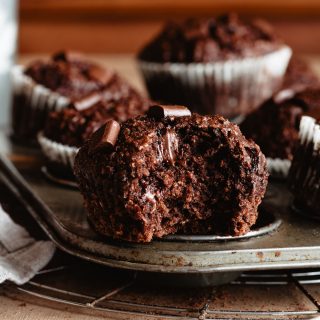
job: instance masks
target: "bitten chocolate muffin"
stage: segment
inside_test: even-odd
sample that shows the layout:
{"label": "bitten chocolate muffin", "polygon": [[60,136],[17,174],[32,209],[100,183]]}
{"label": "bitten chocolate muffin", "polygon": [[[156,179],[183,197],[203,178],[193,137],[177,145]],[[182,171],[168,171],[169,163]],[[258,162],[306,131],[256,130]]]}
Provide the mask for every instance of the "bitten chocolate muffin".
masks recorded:
{"label": "bitten chocolate muffin", "polygon": [[13,135],[19,140],[25,141],[34,139],[38,131],[42,130],[48,115],[52,111],[57,111],[68,107],[70,104],[75,103],[93,94],[97,95],[102,94],[110,99],[128,96],[134,90],[127,82],[122,79],[113,71],[88,60],[86,57],[79,53],[71,52],[60,52],[55,54],[47,61],[35,61],[23,70],[17,68],[14,73],[14,96],[12,116]]}
{"label": "bitten chocolate muffin", "polygon": [[214,234],[241,235],[248,232],[257,219],[257,209],[264,195],[268,177],[265,158],[256,144],[245,139],[238,127],[220,116],[202,116],[190,113],[187,108],[180,106],[151,106],[147,115],[128,120],[120,125],[115,121],[109,121],[92,136],[79,151],[76,157],[74,170],[87,209],[90,222],[99,233],[118,239],[137,242],[148,242],[155,238],[160,238],[166,235],[181,232]]}
{"label": "bitten chocolate muffin", "polygon": [[291,55],[291,50],[275,33],[268,23],[260,19],[245,21],[232,12],[215,18],[199,19],[189,19],[180,23],[168,23],[159,34],[144,47],[138,55],[141,70],[144,77],[149,94],[153,100],[173,104],[187,104],[196,112],[203,114],[218,114],[231,118],[248,113],[268,98],[279,89]]}
{"label": "bitten chocolate muffin", "polygon": [[298,210],[305,215],[315,218],[320,219],[320,172],[319,168],[320,154],[320,126],[319,121],[312,117],[307,116],[303,116],[300,123],[299,138],[299,143],[293,159],[288,178],[288,183],[294,197],[293,203],[296,210]]}
{"label": "bitten chocolate muffin", "polygon": [[267,157],[274,158],[287,159],[291,160],[298,141],[299,124],[302,115],[309,115],[320,116],[320,88],[312,88],[296,93],[292,98],[291,93],[287,96],[281,92],[271,99],[267,101],[257,110],[248,115],[248,116],[240,126],[241,130],[246,137],[254,140],[260,147],[262,151]]}

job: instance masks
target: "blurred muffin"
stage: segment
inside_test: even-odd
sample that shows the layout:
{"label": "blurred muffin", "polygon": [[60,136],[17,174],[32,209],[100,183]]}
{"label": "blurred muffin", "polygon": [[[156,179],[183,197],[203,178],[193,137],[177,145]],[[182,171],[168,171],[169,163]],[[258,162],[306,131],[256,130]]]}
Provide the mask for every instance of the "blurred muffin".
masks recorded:
{"label": "blurred muffin", "polygon": [[32,62],[29,66],[24,69],[20,67],[15,68],[13,73],[14,91],[12,115],[12,126],[13,136],[18,140],[23,142],[35,139],[37,132],[43,128],[49,112],[59,110],[66,108],[71,104],[87,97],[94,93],[108,92],[109,98],[127,95],[134,90],[129,85],[114,72],[86,59],[82,54],[73,52],[58,52],[51,57],[48,61],[38,61]]}
{"label": "blurred muffin", "polygon": [[295,93],[293,97],[284,95],[282,90],[276,95],[267,101],[257,110],[253,112],[241,123],[240,128],[245,136],[254,140],[260,147],[262,151],[267,157],[268,163],[268,167],[271,173],[276,174],[286,175],[290,166],[290,161],[292,158],[299,139],[299,125],[302,115],[311,115],[320,116],[320,88],[311,88]]}
{"label": "blurred muffin", "polygon": [[282,42],[275,34],[269,24],[261,20],[254,20],[250,22],[244,22],[237,15],[232,13],[215,18],[197,20],[190,19],[180,23],[170,23],[166,25],[159,35],[143,48],[138,57],[141,70],[150,95],[152,99],[177,104],[189,104],[193,110],[205,114],[219,114],[232,118],[249,112],[255,108],[263,101],[271,97],[274,92],[280,88],[291,54],[291,49]]}
{"label": "blurred muffin", "polygon": [[301,59],[295,56],[293,56],[290,61],[284,78],[282,86],[280,91],[285,90],[290,90],[294,93],[302,91],[307,88],[316,87],[320,87],[320,81],[319,77],[318,77],[307,63]]}
{"label": "blurred muffin", "polygon": [[91,135],[108,120],[113,119],[120,122],[144,113],[149,108],[149,101],[143,98],[135,92],[133,90],[130,95],[124,96],[117,98],[112,98],[99,95],[99,100],[95,102],[92,96],[73,104],[72,107],[50,113],[43,132],[39,132],[38,139],[39,143],[47,161],[47,167],[51,173],[58,177],[73,179],[73,174],[72,170],[75,156],[78,150]]}
{"label": "blurred muffin", "polygon": [[319,121],[312,117],[307,116],[303,116],[300,123],[299,138],[299,143],[293,158],[288,178],[290,188],[294,197],[294,208],[305,215],[318,219],[320,219],[320,170],[319,166],[320,156],[320,126]]}

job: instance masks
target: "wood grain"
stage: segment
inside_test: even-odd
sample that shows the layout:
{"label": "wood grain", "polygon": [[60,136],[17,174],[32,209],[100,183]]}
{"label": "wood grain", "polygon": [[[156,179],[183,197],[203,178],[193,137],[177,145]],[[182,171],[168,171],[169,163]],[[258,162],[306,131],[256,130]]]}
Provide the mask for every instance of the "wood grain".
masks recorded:
{"label": "wood grain", "polygon": [[165,20],[172,19],[179,19],[191,16],[207,16],[229,11],[237,11],[246,16],[260,16],[268,18],[275,26],[277,30],[294,50],[300,53],[320,53],[320,0],[270,0],[266,1],[254,0],[150,0],[50,0],[22,0],[20,7],[20,23],[19,52],[24,53],[49,53],[62,48],[71,48],[92,53],[134,53],[160,29]]}

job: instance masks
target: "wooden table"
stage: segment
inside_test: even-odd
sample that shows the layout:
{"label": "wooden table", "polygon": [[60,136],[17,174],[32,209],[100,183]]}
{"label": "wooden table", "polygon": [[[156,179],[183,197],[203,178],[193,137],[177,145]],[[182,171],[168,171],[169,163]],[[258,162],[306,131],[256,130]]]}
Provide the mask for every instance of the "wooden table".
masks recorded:
{"label": "wooden table", "polygon": [[[17,295],[15,299],[6,296],[6,290],[5,286],[0,286],[0,319],[6,319],[10,320],[21,319],[29,320],[52,319],[75,319],[79,320],[86,319],[106,319],[107,314],[94,316],[82,313],[84,310],[80,310],[75,307],[67,306],[52,302],[45,305],[43,305],[43,300],[40,300],[36,297],[25,296],[21,294]],[[92,55],[92,58],[116,70],[131,82],[139,90],[144,91],[144,87],[142,84],[141,78],[137,70],[133,56],[129,55]],[[320,76],[320,56],[306,56],[305,59],[308,60]],[[26,56],[28,55],[18,58],[19,63],[24,64],[42,56]],[[4,145],[5,141],[0,141],[0,149],[7,153],[9,152],[9,148]],[[81,311],[81,314],[77,313]]]}

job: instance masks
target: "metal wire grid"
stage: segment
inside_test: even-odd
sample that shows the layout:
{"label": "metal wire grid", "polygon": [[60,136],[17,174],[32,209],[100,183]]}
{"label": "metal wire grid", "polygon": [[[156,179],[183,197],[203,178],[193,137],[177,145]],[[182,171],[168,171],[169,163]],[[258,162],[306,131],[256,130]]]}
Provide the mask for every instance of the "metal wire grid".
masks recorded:
{"label": "metal wire grid", "polygon": [[[278,292],[286,290],[295,291],[299,294],[296,299],[300,301],[305,300],[304,306],[298,305],[288,308],[283,305],[283,309],[269,307],[267,310],[255,304],[262,298],[243,297],[246,305],[244,309],[239,304],[232,308],[217,308],[212,302],[219,293],[220,287],[205,288],[179,289],[169,287],[159,288],[145,285],[141,280],[140,275],[135,272],[124,272],[98,266],[92,268],[92,264],[80,262],[75,264],[65,265],[60,265],[42,270],[31,282],[16,288],[20,291],[48,300],[107,313],[117,311],[125,318],[129,316],[150,316],[155,318],[214,319],[307,319],[320,316],[320,306],[317,295],[317,289],[320,295],[320,270],[248,272],[244,273],[227,287],[229,291],[236,291],[244,288],[249,292],[255,288],[272,287]],[[76,286],[72,281],[67,283],[74,275],[83,273],[83,284],[76,275]],[[230,305],[229,298],[227,294],[223,299]],[[86,275],[90,275],[90,280],[86,279]],[[197,296],[193,302],[192,296]],[[263,302],[268,306],[268,301]],[[126,293],[131,290],[131,294]]]}

